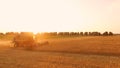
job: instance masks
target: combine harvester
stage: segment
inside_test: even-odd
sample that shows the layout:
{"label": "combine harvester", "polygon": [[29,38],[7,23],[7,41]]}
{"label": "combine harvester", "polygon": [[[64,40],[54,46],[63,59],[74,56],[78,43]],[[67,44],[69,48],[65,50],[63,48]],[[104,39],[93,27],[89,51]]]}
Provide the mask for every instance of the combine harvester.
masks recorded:
{"label": "combine harvester", "polygon": [[37,42],[35,37],[33,33],[31,32],[21,32],[21,33],[16,35],[13,40],[14,47],[28,47],[32,48],[36,47],[40,45],[47,44],[49,44],[48,41],[47,41],[40,43],[42,42]]}

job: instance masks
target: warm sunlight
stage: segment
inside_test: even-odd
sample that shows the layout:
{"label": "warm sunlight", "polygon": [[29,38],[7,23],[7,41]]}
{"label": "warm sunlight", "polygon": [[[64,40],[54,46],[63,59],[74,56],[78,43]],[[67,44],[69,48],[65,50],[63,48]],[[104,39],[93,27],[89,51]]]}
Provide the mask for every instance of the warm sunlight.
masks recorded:
{"label": "warm sunlight", "polygon": [[14,0],[1,0],[0,3],[0,32],[13,31],[31,31],[35,33],[40,32],[51,32],[70,31],[101,31],[99,32],[107,31],[120,32],[118,29],[120,20],[118,19],[120,15],[119,13],[120,9],[120,1],[118,0],[113,1],[111,0],[110,1],[106,0],[67,0],[28,0],[22,0],[18,1]]}
{"label": "warm sunlight", "polygon": [[120,0],[0,0],[0,68],[120,68]]}

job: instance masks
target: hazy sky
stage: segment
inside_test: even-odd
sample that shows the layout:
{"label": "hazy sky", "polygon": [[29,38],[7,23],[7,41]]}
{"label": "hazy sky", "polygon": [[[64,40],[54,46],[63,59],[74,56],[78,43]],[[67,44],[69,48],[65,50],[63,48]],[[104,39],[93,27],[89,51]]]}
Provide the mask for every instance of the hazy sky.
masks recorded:
{"label": "hazy sky", "polygon": [[0,32],[4,31],[31,31],[35,32],[52,31],[101,31],[99,32],[108,31],[112,31],[116,33],[120,33],[120,0],[0,0]]}

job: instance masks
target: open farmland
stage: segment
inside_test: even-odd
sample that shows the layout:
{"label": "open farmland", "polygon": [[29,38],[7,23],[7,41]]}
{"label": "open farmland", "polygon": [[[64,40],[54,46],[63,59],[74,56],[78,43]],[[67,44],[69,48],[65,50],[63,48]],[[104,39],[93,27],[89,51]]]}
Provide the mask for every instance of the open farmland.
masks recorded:
{"label": "open farmland", "polygon": [[6,41],[1,40],[0,43],[0,68],[120,68],[120,36],[97,36],[95,37],[90,36],[86,37],[82,37],[66,38],[46,39],[49,43],[48,45],[43,45],[39,47],[32,51],[25,50],[25,49],[9,47],[13,44],[10,43],[12,42],[8,40],[9,41],[4,40]]}

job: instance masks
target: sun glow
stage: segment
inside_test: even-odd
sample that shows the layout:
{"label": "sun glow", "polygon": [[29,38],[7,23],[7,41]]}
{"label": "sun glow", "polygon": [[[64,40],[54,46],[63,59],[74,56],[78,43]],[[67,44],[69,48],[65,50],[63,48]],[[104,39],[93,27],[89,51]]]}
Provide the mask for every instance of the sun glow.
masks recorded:
{"label": "sun glow", "polygon": [[120,1],[115,1],[97,0],[91,0],[93,1],[87,0],[48,0],[18,0],[20,1],[12,0],[1,0],[0,3],[0,10],[1,8],[0,15],[0,24],[3,24],[1,25],[0,26],[0,30],[1,32],[14,31],[14,32],[19,31],[17,32],[27,31],[36,33],[39,32],[55,32],[74,31],[101,31],[99,32],[106,31],[110,31],[119,32],[119,30],[118,29],[120,24],[118,23],[120,22],[119,18],[120,14],[118,14],[118,11],[120,11]]}

